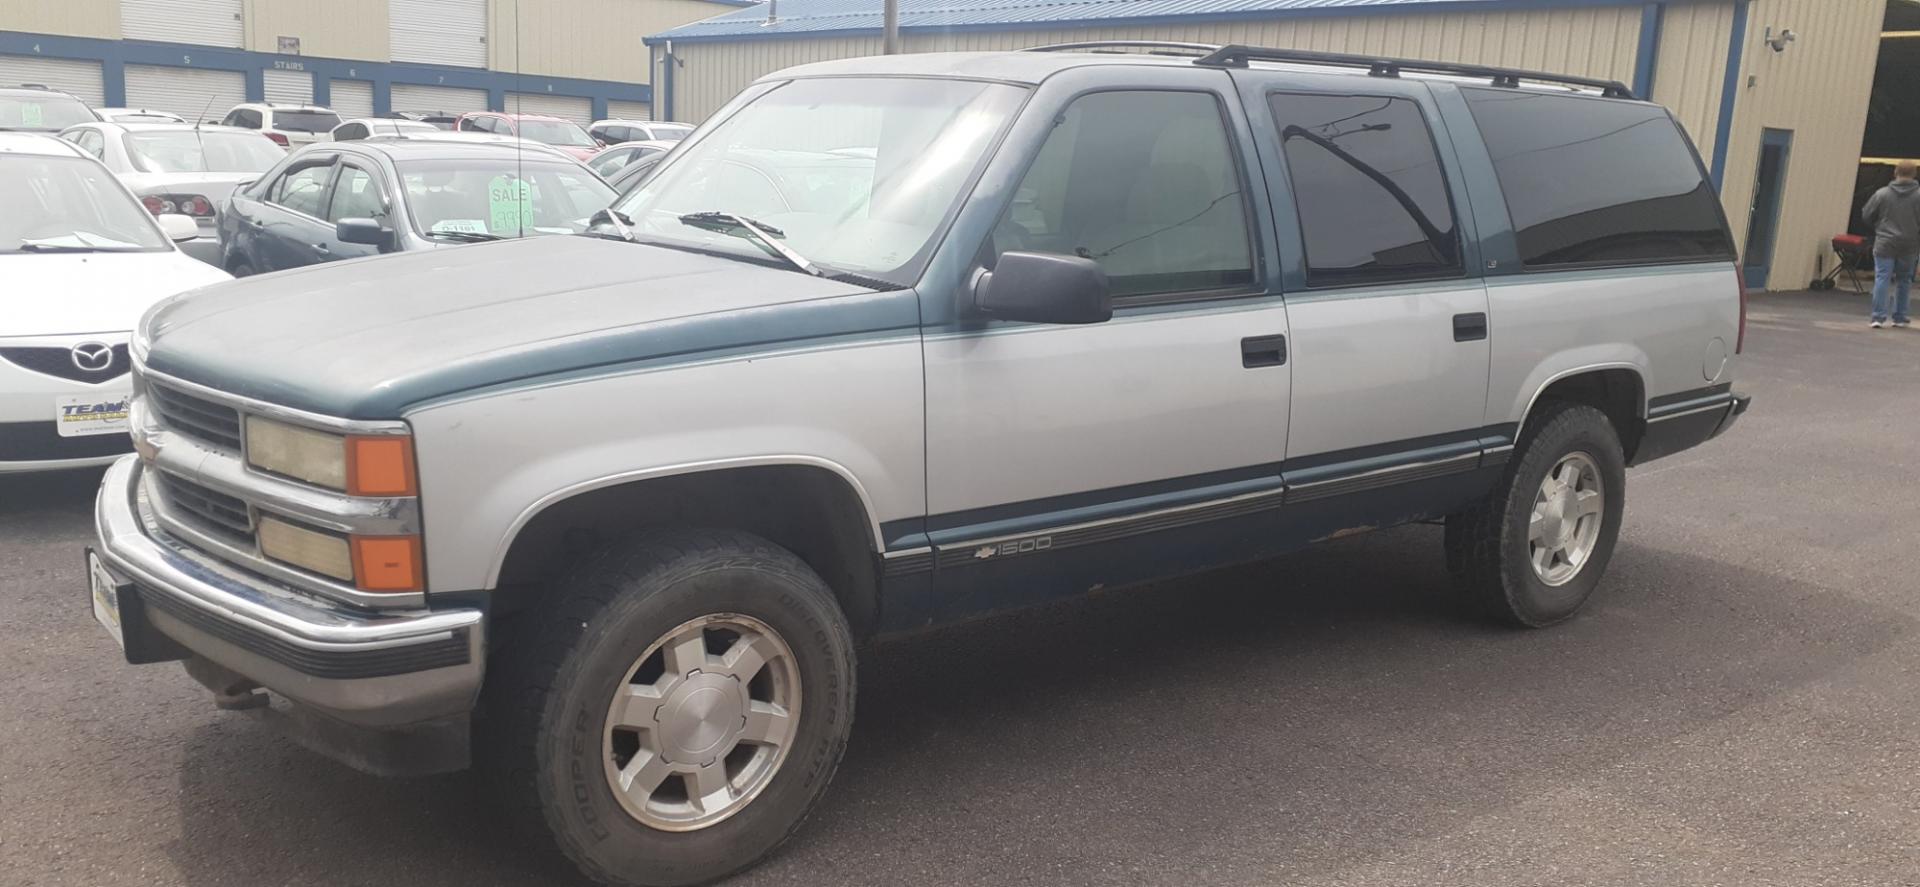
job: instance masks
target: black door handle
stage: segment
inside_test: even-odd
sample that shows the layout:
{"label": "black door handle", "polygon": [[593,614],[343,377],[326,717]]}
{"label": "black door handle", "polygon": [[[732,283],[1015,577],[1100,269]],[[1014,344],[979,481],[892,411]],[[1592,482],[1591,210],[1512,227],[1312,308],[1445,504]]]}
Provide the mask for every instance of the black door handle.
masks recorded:
{"label": "black door handle", "polygon": [[1250,368],[1268,367],[1283,365],[1287,359],[1286,338],[1283,334],[1270,336],[1244,338],[1241,342],[1243,367]]}
{"label": "black door handle", "polygon": [[1453,315],[1453,333],[1455,342],[1462,342],[1483,340],[1488,337],[1488,319],[1486,313],[1477,312]]}

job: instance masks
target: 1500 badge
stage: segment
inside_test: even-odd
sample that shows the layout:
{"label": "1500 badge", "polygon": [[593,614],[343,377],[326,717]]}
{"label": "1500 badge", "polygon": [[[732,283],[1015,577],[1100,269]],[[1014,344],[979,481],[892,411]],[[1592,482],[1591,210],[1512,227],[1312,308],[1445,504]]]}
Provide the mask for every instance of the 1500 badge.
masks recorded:
{"label": "1500 badge", "polygon": [[980,546],[974,553],[974,558],[984,560],[992,557],[1048,550],[1053,545],[1051,536],[1039,536]]}

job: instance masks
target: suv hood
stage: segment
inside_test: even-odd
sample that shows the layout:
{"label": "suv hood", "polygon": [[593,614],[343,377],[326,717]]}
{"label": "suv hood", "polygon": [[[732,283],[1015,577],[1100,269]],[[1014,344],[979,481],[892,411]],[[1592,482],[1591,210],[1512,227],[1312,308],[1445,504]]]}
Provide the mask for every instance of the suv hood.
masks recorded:
{"label": "suv hood", "polygon": [[415,404],[476,389],[580,370],[814,338],[917,326],[919,305],[910,290],[884,293],[748,261],[582,236],[555,236],[479,244],[333,263],[246,279],[159,307],[147,321],[148,368],[240,395],[341,418],[392,420]]}

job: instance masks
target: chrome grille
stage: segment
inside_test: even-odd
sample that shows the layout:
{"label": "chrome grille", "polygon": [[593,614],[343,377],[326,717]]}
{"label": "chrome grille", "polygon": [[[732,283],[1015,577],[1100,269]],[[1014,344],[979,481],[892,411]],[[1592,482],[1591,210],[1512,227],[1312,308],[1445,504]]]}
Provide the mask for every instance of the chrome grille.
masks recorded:
{"label": "chrome grille", "polygon": [[197,529],[239,544],[251,546],[253,539],[253,526],[247,506],[243,501],[164,472],[155,472],[166,502],[175,515],[188,521]]}
{"label": "chrome grille", "polygon": [[241,449],[240,415],[234,408],[190,394],[163,384],[148,382],[147,387],[152,405],[163,423],[171,429],[193,437],[237,452]]}

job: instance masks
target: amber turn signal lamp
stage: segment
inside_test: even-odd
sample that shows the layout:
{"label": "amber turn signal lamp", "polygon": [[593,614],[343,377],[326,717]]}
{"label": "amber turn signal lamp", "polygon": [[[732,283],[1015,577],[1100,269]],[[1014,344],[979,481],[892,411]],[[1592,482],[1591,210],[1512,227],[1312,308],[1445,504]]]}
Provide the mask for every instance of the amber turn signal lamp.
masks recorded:
{"label": "amber turn signal lamp", "polygon": [[347,493],[357,496],[409,496],[418,495],[411,438],[402,436],[351,436],[346,438],[347,454]]}
{"label": "amber turn signal lamp", "polygon": [[423,590],[423,573],[420,540],[418,536],[356,536],[351,537],[353,572],[356,586],[365,592],[413,592]]}

